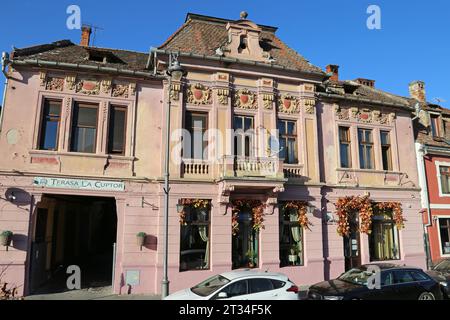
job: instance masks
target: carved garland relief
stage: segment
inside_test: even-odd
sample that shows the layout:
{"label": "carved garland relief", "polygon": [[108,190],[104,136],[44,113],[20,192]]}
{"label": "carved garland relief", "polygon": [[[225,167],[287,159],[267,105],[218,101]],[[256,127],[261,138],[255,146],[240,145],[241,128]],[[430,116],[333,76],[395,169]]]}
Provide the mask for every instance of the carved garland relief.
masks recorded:
{"label": "carved garland relief", "polygon": [[395,119],[395,113],[383,113],[379,110],[372,110],[365,108],[361,108],[353,107],[346,109],[342,109],[336,105],[335,110],[336,115],[339,120],[348,121],[357,121],[357,122],[370,124],[372,123],[376,124],[391,125]]}
{"label": "carved garland relief", "polygon": [[298,98],[288,94],[282,94],[279,99],[278,104],[278,111],[281,113],[291,114],[295,113],[299,113],[299,103]]}
{"label": "carved garland relief", "polygon": [[212,103],[211,98],[211,89],[199,83],[197,83],[189,86],[187,92],[187,102],[192,104],[199,105],[211,104]]}
{"label": "carved garland relief", "polygon": [[245,109],[256,109],[258,108],[257,103],[256,94],[247,89],[241,89],[236,92],[235,97],[234,105],[236,108]]}

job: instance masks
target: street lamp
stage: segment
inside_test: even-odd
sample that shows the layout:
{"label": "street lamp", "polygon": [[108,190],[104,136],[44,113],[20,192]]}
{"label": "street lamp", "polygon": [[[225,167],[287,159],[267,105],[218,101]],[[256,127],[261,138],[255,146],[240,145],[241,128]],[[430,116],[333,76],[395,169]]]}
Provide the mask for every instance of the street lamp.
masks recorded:
{"label": "street lamp", "polygon": [[178,54],[171,53],[169,57],[169,65],[167,73],[169,83],[168,86],[169,89],[168,94],[168,101],[166,109],[166,135],[165,164],[164,177],[165,181],[164,186],[165,201],[164,216],[164,251],[163,268],[162,291],[162,298],[168,297],[169,291],[168,268],[168,231],[169,209],[169,194],[170,190],[169,183],[170,143],[170,117],[171,101],[172,79],[179,82],[185,73],[178,60]]}

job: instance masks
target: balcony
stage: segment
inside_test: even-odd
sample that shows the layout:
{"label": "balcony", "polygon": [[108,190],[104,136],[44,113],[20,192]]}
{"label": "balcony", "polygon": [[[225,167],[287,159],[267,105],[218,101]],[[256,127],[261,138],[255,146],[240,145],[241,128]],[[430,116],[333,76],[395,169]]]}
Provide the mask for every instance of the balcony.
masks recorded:
{"label": "balcony", "polygon": [[189,179],[212,179],[211,164],[209,161],[193,159],[183,159],[181,167],[181,177]]}
{"label": "balcony", "polygon": [[222,178],[243,178],[247,177],[273,179],[284,179],[283,168],[283,163],[277,158],[249,157],[244,157],[226,156],[222,158],[220,174]]}

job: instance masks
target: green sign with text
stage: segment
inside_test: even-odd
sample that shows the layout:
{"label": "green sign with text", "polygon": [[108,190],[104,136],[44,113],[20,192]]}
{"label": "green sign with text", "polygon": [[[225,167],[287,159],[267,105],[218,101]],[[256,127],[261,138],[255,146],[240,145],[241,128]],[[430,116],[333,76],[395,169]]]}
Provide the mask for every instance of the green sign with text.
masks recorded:
{"label": "green sign with text", "polygon": [[52,188],[74,189],[83,190],[111,191],[125,191],[125,185],[123,182],[109,181],[95,180],[73,179],[54,178],[44,177],[35,177],[33,184],[37,186]]}

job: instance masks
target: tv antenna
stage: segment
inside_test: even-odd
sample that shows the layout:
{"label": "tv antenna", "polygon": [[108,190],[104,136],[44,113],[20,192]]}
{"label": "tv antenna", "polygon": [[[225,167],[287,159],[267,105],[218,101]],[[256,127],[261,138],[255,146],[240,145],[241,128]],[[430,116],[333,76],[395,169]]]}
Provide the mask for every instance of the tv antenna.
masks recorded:
{"label": "tv antenna", "polygon": [[438,102],[436,103],[440,103],[445,102],[447,101],[441,98],[437,97],[433,99],[436,101]]}
{"label": "tv antenna", "polygon": [[92,31],[91,44],[93,46],[95,46],[95,42],[97,34],[97,31],[102,30],[104,30],[104,28],[94,25],[95,24],[85,23],[87,24],[82,24],[89,27],[90,27]]}

